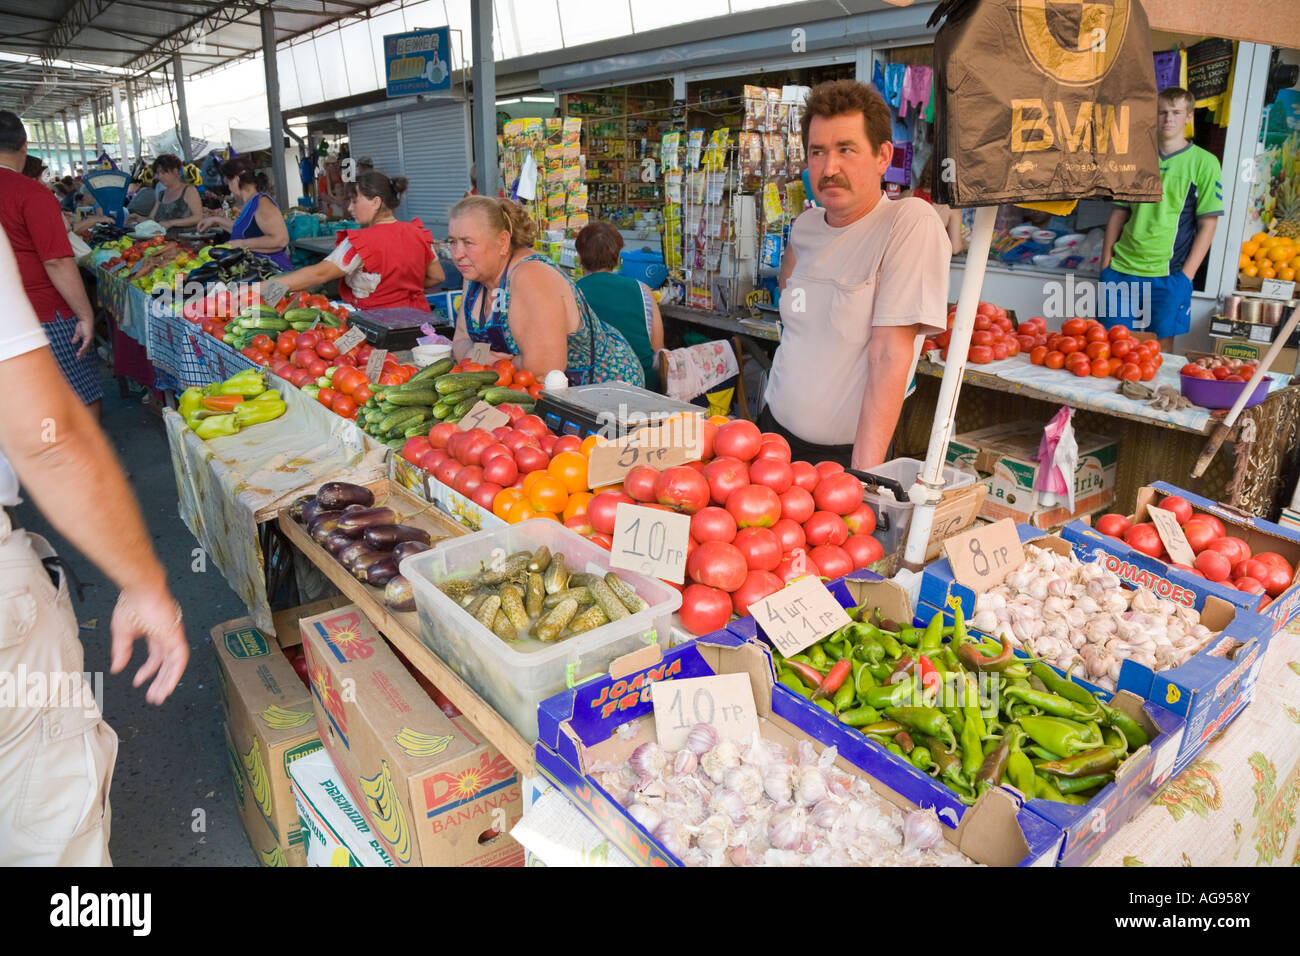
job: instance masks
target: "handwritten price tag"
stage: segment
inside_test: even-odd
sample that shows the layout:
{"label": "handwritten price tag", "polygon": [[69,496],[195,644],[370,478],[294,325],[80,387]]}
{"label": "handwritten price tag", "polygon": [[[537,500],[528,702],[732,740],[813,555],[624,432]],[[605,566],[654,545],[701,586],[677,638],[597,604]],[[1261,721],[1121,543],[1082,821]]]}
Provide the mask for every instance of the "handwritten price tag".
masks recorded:
{"label": "handwritten price tag", "polygon": [[718,676],[654,682],[651,687],[658,743],[665,750],[678,750],[684,747],[690,730],[696,724],[703,723],[714,727],[720,738],[748,742],[759,729],[755,701],[748,673],[733,673]]}
{"label": "handwritten price tag", "polygon": [[471,347],[469,354],[470,360],[481,364],[486,364],[489,362],[491,350],[490,344],[485,342],[474,342]]}
{"label": "handwritten price tag", "polygon": [[1021,565],[1025,559],[1024,550],[1012,519],[1005,519],[947,539],[943,547],[952,568],[954,579],[979,593],[1002,583],[1008,573]]}
{"label": "handwritten price tag", "polygon": [[623,503],[618,505],[610,559],[610,566],[639,572],[649,577],[662,578],[679,584],[684,583],[686,555],[690,528],[690,516]]}
{"label": "handwritten price tag", "polygon": [[780,591],[750,605],[750,613],[779,652],[786,657],[799,652],[841,627],[851,623],[847,613],[818,577],[808,576],[797,580]]}
{"label": "handwritten price tag", "polygon": [[1292,281],[1286,281],[1275,279],[1263,279],[1261,289],[1262,296],[1284,299],[1289,299],[1293,296],[1296,283]]}
{"label": "handwritten price tag", "polygon": [[700,425],[702,417],[693,415],[656,427],[646,426],[616,441],[599,444],[593,448],[588,465],[588,486],[593,488],[620,482],[634,468],[645,465],[660,470],[700,459],[703,451],[703,431]]}
{"label": "handwritten price tag", "polygon": [[382,373],[384,362],[389,352],[384,349],[374,349],[371,353],[367,361],[365,371],[368,380],[372,382],[377,382]]}
{"label": "handwritten price tag", "polygon": [[460,430],[465,431],[475,428],[481,428],[489,432],[509,422],[509,415],[485,401],[479,401],[460,419],[458,426]]}
{"label": "handwritten price tag", "polygon": [[1148,513],[1167,552],[1174,563],[1194,566],[1195,556],[1175,515],[1170,511],[1153,506],[1148,508]]}
{"label": "handwritten price tag", "polygon": [[338,349],[340,355],[346,354],[366,340],[364,331],[358,328],[352,328],[337,339],[335,344]]}

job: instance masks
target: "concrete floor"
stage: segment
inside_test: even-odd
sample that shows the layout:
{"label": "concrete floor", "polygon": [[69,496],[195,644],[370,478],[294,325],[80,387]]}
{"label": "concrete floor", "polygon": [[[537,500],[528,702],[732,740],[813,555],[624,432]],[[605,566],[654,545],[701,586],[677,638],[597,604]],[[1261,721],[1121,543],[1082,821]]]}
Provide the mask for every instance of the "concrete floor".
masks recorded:
{"label": "concrete floor", "polygon": [[145,703],[144,688],[133,688],[130,680],[146,656],[141,640],[130,665],[121,675],[108,675],[111,615],[118,591],[101,572],[63,540],[29,502],[14,509],[18,525],[47,537],[86,587],[84,602],[74,602],[84,646],[86,671],[103,673],[105,717],[119,736],[120,746],[111,791],[112,821],[110,852],[117,866],[257,866],[234,801],[222,729],[223,717],[209,632],[218,623],[245,615],[245,608],[210,562],[206,573],[191,572],[192,551],[198,544],[178,516],[176,489],[167,441],[160,417],[142,404],[139,394],[121,400],[116,383],[105,373],[102,423],[132,483],[174,594],[183,607],[191,652],[188,667],[177,689],[161,708]]}

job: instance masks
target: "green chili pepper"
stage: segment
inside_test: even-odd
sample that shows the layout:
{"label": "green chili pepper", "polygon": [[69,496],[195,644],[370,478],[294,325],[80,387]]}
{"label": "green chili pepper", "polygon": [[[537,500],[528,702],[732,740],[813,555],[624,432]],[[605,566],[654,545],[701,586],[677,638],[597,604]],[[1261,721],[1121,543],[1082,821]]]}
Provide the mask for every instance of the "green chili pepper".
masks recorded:
{"label": "green chili pepper", "polygon": [[929,749],[922,746],[915,746],[911,753],[910,758],[912,764],[922,771],[927,771],[934,766]]}
{"label": "green chili pepper", "polygon": [[829,669],[831,663],[820,641],[812,645],[806,652],[813,667],[820,669]]}
{"label": "green chili pepper", "polygon": [[895,720],[907,727],[935,738],[944,743],[948,751],[956,751],[957,743],[953,730],[946,716],[938,709],[933,707],[901,706],[887,706],[884,710],[886,716]]}
{"label": "green chili pepper", "polygon": [[1090,728],[1069,719],[1050,716],[1022,716],[1017,718],[1018,722],[1027,735],[1037,743],[1056,753],[1069,756],[1097,747],[1101,742],[1099,729],[1094,740]]}
{"label": "green chili pepper", "polygon": [[881,686],[869,689],[865,694],[861,695],[862,702],[877,709],[900,705],[911,698],[915,692],[915,677],[913,676],[892,685]]}
{"label": "green chili pepper", "polygon": [[1039,763],[1036,769],[1040,772],[1052,774],[1057,777],[1076,778],[1112,772],[1117,766],[1119,762],[1114,752],[1110,748],[1103,747],[1078,753],[1064,760]]}
{"label": "green chili pepper", "polygon": [[835,693],[832,698],[832,703],[836,714],[841,713],[851,708],[856,698],[856,691],[853,683],[849,681],[845,681]]}
{"label": "green chili pepper", "polygon": [[892,744],[891,739],[887,736],[876,734],[865,734],[866,738],[870,741],[886,748]]}
{"label": "green chili pepper", "polygon": [[814,667],[811,660],[806,654],[800,653],[801,654],[792,655],[786,658],[785,661],[798,663],[807,666],[812,667],[824,674],[829,668],[829,661],[826,667]]}
{"label": "green chili pepper", "polygon": [[873,664],[877,664],[883,661],[885,657],[885,651],[878,641],[870,637],[862,637],[854,650],[854,656],[859,660],[866,661]]}
{"label": "green chili pepper", "polygon": [[824,675],[809,665],[800,663],[791,658],[787,658],[783,665],[788,668],[806,684],[811,688],[816,688],[821,684]]}
{"label": "green chili pepper", "polygon": [[959,660],[969,669],[984,672],[1004,672],[1012,663],[1014,658],[1012,648],[1008,638],[1004,636],[1001,641],[999,652],[993,656],[986,656],[980,649],[982,645],[968,641],[957,647],[956,654]]}
{"label": "green chili pepper", "polygon": [[957,656],[952,648],[951,644],[945,644],[940,650],[937,655],[930,658],[937,663],[941,659],[949,672],[964,671]]}
{"label": "green chili pepper", "polygon": [[890,737],[905,729],[902,724],[896,721],[888,720],[883,721],[878,721],[860,728],[861,732],[865,734],[886,737]]}
{"label": "green chili pepper", "polygon": [[1061,677],[1052,667],[1040,661],[1031,665],[1030,670],[1043,684],[1048,691],[1077,703],[1079,707],[1076,713],[1068,715],[1077,719],[1097,719],[1099,715],[1100,703],[1093,694],[1067,677]]}
{"label": "green chili pepper", "polygon": [[1028,687],[1012,686],[1003,691],[1004,696],[1019,700],[1034,706],[1041,712],[1060,717],[1072,717],[1075,713],[1075,703],[1058,694],[1042,691],[1038,691]]}
{"label": "green chili pepper", "polygon": [[831,661],[836,662],[840,661],[845,655],[845,650],[838,640],[832,639],[827,639],[825,647],[825,652],[827,656]]}
{"label": "green chili pepper", "polygon": [[887,751],[896,756],[905,760],[908,759],[900,746],[890,741],[886,746]]}
{"label": "green chili pepper", "polygon": [[841,712],[838,716],[838,720],[848,726],[860,728],[880,721],[880,712],[874,708],[865,705]]}
{"label": "green chili pepper", "polygon": [[883,661],[877,664],[867,663],[867,669],[871,674],[880,684],[888,681],[894,669],[888,661]]}
{"label": "green chili pepper", "polygon": [[1073,805],[1083,806],[1088,804],[1091,799],[1090,795],[1078,793],[1062,793],[1062,802]]}
{"label": "green chili pepper", "polygon": [[869,689],[880,686],[869,670],[865,662],[859,662],[855,664],[854,678],[853,683],[859,697]]}
{"label": "green chili pepper", "polygon": [[1106,785],[1114,779],[1113,774],[1109,773],[1104,773],[1075,778],[1054,778],[1053,783],[1057,790],[1063,794],[1079,793]]}
{"label": "green chili pepper", "polygon": [[1008,736],[1011,742],[1006,768],[1010,783],[1027,799],[1033,799],[1035,792],[1035,770],[1030,760],[1023,752],[1020,747],[1022,733],[1018,729]]}
{"label": "green chili pepper", "polygon": [[1111,750],[1115,755],[1118,762],[1122,763],[1127,757],[1129,753],[1128,743],[1121,730],[1113,727],[1106,727],[1103,732],[1103,745]]}
{"label": "green chili pepper", "polygon": [[948,605],[954,609],[954,621],[951,644],[958,649],[967,641],[967,634],[962,603],[954,595],[950,595],[947,601]]}
{"label": "green chili pepper", "polygon": [[919,650],[923,653],[937,650],[942,646],[943,628],[943,612],[936,612],[929,621],[920,639]]}
{"label": "green chili pepper", "polygon": [[802,682],[793,674],[790,671],[778,666],[778,682],[785,686],[793,691],[802,693],[806,690]]}
{"label": "green chili pepper", "polygon": [[975,789],[978,794],[994,787],[1000,782],[1010,754],[1010,744],[1008,738],[1004,737],[997,745],[984,759],[975,777]]}
{"label": "green chili pepper", "polygon": [[1045,799],[1060,803],[1067,802],[1064,796],[1056,787],[1051,778],[1042,774],[1035,774],[1035,796],[1039,798]]}
{"label": "green chili pepper", "polygon": [[1099,704],[1102,713],[1104,722],[1117,729],[1123,734],[1130,748],[1134,750],[1139,749],[1150,742],[1150,738],[1137,721],[1126,713],[1104,703]]}
{"label": "green chili pepper", "polygon": [[1028,748],[1028,752],[1043,761],[1057,761],[1063,759],[1060,755],[1054,753],[1039,745],[1032,745]]}
{"label": "green chili pepper", "polygon": [[919,644],[920,637],[920,633],[916,628],[909,625],[901,628],[897,633],[897,638],[900,643],[914,647]]}
{"label": "green chili pepper", "polygon": [[833,715],[835,712],[834,707],[830,700],[823,698],[810,698],[813,703],[828,713]]}
{"label": "green chili pepper", "polygon": [[967,774],[973,774],[979,770],[984,758],[979,726],[970,719],[965,719],[960,736],[960,742],[962,769]]}
{"label": "green chili pepper", "polygon": [[903,648],[899,641],[890,632],[878,630],[875,636],[876,641],[882,646],[887,656],[893,659],[897,659],[901,657],[903,653]]}

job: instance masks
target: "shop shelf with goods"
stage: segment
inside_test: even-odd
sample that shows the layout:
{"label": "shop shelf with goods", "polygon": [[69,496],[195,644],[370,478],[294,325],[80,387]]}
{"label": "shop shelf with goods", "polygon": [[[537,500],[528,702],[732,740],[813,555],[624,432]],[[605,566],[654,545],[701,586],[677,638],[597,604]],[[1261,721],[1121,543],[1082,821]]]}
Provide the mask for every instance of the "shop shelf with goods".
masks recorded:
{"label": "shop shelf with goods", "polygon": [[498,138],[501,179],[510,188],[520,181],[531,158],[534,169],[530,174],[535,178],[535,198],[520,200],[546,237],[562,239],[576,234],[587,222],[588,211],[587,158],[583,153],[580,139],[583,120],[579,117],[530,118],[509,120]]}

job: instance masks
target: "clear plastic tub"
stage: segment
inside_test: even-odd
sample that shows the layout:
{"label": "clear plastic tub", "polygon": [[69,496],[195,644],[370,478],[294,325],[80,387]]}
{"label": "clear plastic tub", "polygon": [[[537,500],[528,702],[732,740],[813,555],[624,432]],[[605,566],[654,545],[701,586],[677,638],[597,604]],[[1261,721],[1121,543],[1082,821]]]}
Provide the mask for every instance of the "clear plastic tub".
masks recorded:
{"label": "clear plastic tub", "polygon": [[401,564],[400,572],[412,582],[424,642],[530,742],[537,740],[537,709],[539,702],[566,688],[571,664],[574,682],[607,671],[611,661],[656,639],[667,648],[671,642],[671,620],[681,603],[681,593],[661,581],[617,568],[617,573],[651,606],[646,610],[551,645],[528,639],[519,643],[523,651],[495,636],[436,586],[451,578],[466,576],[491,563],[496,553],[504,557],[523,550],[533,551],[545,544],[553,553],[562,553],[572,570],[604,575],[609,569],[609,552],[551,520],[537,519],[449,540],[434,549],[408,557]]}
{"label": "clear plastic tub", "polygon": [[[920,459],[898,458],[872,468],[869,474],[896,481],[901,486],[903,500],[899,502],[894,491],[884,485],[872,489],[869,485],[864,492],[864,501],[871,506],[877,517],[877,528],[874,535],[880,542],[886,555],[892,554],[903,545],[914,504],[905,497],[924,465]],[[968,470],[945,465],[943,472],[945,493],[973,485],[977,476]]]}

